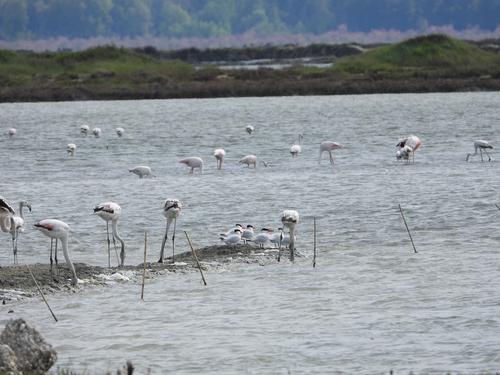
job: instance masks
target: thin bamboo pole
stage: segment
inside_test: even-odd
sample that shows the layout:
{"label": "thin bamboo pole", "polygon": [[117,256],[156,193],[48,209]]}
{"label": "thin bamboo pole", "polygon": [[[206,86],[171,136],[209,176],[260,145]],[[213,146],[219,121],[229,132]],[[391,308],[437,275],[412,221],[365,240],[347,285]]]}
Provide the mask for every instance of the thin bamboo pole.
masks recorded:
{"label": "thin bamboo pole", "polygon": [[51,308],[42,291],[37,281],[32,272],[30,267],[27,264],[26,266],[37,288],[49,310],[51,314],[55,321],[56,322],[58,322],[58,320]]}
{"label": "thin bamboo pole", "polygon": [[406,221],[402,208],[400,204],[398,204],[400,212],[402,217],[407,231],[414,251],[414,253],[417,253],[417,251],[414,244],[411,233]]}
{"label": "thin bamboo pole", "polygon": [[193,255],[197,264],[199,270],[202,278],[202,280],[205,286],[207,286],[207,284],[203,274],[202,269],[195,251],[193,247],[190,239],[186,231],[184,231]]}
{"label": "thin bamboo pole", "polygon": [[144,237],[144,257],[143,270],[142,281],[141,296],[141,300],[144,301],[144,296],[145,280],[146,268],[147,242],[147,233],[145,230]]}
{"label": "thin bamboo pole", "polygon": [[314,237],[313,258],[313,268],[317,267],[316,266],[316,254],[317,256],[316,247],[316,227],[316,217],[313,218],[314,232]]}

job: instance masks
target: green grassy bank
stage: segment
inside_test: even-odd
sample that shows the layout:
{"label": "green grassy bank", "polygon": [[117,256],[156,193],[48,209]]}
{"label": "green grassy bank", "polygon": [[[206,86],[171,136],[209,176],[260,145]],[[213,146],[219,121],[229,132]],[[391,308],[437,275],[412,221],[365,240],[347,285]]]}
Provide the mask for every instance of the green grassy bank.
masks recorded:
{"label": "green grassy bank", "polygon": [[320,95],[373,93],[428,92],[492,90],[500,90],[500,55],[481,49],[475,45],[440,35],[431,35],[416,38],[397,44],[375,48],[364,53],[337,59],[332,68],[310,68],[299,65],[280,70],[262,68],[257,70],[226,70],[206,65],[197,67],[185,61],[162,58],[162,54],[152,54],[146,49],[134,50],[110,46],[94,48],[79,52],[34,53],[0,50],[0,102],[29,101],[134,99],[165,98],[197,98],[243,96]]}

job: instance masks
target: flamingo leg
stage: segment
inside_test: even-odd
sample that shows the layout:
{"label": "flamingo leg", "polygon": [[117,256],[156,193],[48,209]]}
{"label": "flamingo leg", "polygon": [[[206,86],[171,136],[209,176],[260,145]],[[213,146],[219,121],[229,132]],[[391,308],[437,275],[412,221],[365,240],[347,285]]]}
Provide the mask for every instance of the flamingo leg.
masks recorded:
{"label": "flamingo leg", "polygon": [[168,237],[168,233],[169,223],[167,219],[167,221],[165,235],[163,239],[162,244],[160,255],[160,260],[159,258],[158,263],[163,263],[164,248],[165,248],[166,241]]}
{"label": "flamingo leg", "polygon": [[16,229],[15,238],[15,248],[14,246],[15,261],[16,265],[18,262],[18,255],[17,257],[18,249],[18,245],[17,247],[18,241],[19,233]]}
{"label": "flamingo leg", "polygon": [[488,161],[491,162],[491,158],[489,154],[488,154],[486,150],[484,150],[484,151],[488,157]]}
{"label": "flamingo leg", "polygon": [[59,269],[58,264],[57,251],[58,241],[56,237],[55,242],[55,256],[56,272],[57,276],[59,277]]}
{"label": "flamingo leg", "polygon": [[13,232],[12,237],[13,256],[14,258],[14,264],[17,264],[17,250],[15,242],[15,232]]}
{"label": "flamingo leg", "polygon": [[172,239],[172,263],[175,263],[174,257],[175,255],[175,241],[176,223],[176,217],[174,220],[174,225]]}
{"label": "flamingo leg", "polygon": [[280,235],[279,244],[279,249],[277,261],[280,262],[281,257],[282,245],[282,236],[284,235]]}
{"label": "flamingo leg", "polygon": [[121,265],[120,259],[118,255],[116,244],[116,240],[114,235],[112,235],[113,243],[114,248],[116,257],[117,257],[118,267],[122,266]]}
{"label": "flamingo leg", "polygon": [[106,221],[107,239],[108,258],[108,268],[110,268],[110,245],[109,228],[109,223],[110,222]]}
{"label": "flamingo leg", "polygon": [[333,156],[331,151],[329,151],[330,162],[333,166],[334,163]]}
{"label": "flamingo leg", "polygon": [[483,151],[480,147],[480,154],[482,163],[484,161],[483,158]]}
{"label": "flamingo leg", "polygon": [[52,258],[53,250],[53,238],[51,238],[50,255],[50,272],[52,278],[53,276],[53,256]]}

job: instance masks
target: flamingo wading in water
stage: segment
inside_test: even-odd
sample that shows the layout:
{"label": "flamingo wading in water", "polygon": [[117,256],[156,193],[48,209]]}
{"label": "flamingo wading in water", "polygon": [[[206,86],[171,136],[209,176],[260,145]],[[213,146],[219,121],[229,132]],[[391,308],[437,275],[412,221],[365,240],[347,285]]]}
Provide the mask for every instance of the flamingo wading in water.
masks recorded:
{"label": "flamingo wading in water", "polygon": [[239,160],[240,165],[241,164],[246,164],[248,168],[251,165],[253,165],[255,170],[257,163],[257,157],[254,155],[248,155]]}
{"label": "flamingo wading in water", "polygon": [[174,259],[175,253],[175,240],[176,222],[177,218],[180,214],[182,209],[182,203],[177,199],[166,199],[164,203],[163,210],[163,214],[167,220],[166,225],[166,229],[164,238],[163,238],[160,256],[158,263],[163,263],[164,255],[164,250],[166,242],[168,235],[169,228],[173,220],[174,224],[172,239],[172,263],[175,263]]}
{"label": "flamingo wading in water", "polygon": [[184,164],[189,167],[191,168],[189,174],[193,174],[195,168],[199,168],[200,174],[202,174],[203,166],[203,161],[201,158],[197,157],[189,157],[178,161],[180,162],[178,163]]}
{"label": "flamingo wading in water", "polygon": [[223,149],[215,149],[214,152],[214,157],[216,158],[217,164],[217,169],[220,170],[222,169],[222,166],[225,155],[225,150]]}
{"label": "flamingo wading in water", "polygon": [[[290,259],[293,263],[294,259],[295,245],[295,227],[299,221],[299,215],[297,211],[293,210],[284,210],[281,216],[281,220],[283,224],[289,231],[290,242],[289,245],[290,255]],[[280,258],[280,253],[278,256],[278,261]]]}
{"label": "flamingo wading in water", "polygon": [[493,149],[493,147],[488,141],[484,140],[478,140],[474,141],[474,147],[475,151],[474,154],[468,153],[466,157],[466,161],[468,161],[471,156],[476,156],[479,150],[482,163],[483,161],[483,151],[488,157],[488,161],[490,162],[491,161],[491,157],[490,156],[486,150],[489,149]]}
{"label": "flamingo wading in water", "polygon": [[121,127],[117,127],[115,130],[118,136],[118,137],[122,137],[124,133],[124,129]]}
{"label": "flamingo wading in water", "polygon": [[334,163],[333,154],[332,156],[332,151],[338,149],[342,148],[344,147],[340,144],[336,142],[329,141],[325,141],[320,144],[319,155],[319,162],[320,164],[322,159],[322,155],[325,151],[329,153],[329,159],[331,164],[333,165]]}
{"label": "flamingo wading in water", "polygon": [[117,203],[113,202],[105,202],[95,206],[93,212],[106,222],[107,237],[108,257],[108,265],[110,268],[110,248],[109,225],[109,221],[113,222],[112,223],[112,234],[113,242],[116,252],[116,242],[115,238],[119,240],[121,244],[120,259],[119,266],[123,267],[125,258],[125,245],[123,240],[120,236],[117,230],[117,224],[120,217],[122,209]]}
{"label": "flamingo wading in water", "polygon": [[410,155],[412,156],[413,164],[414,162],[415,152],[421,147],[422,143],[418,136],[411,135],[406,138],[400,139],[396,146],[400,148],[396,154],[396,159],[405,159],[409,164],[410,160]]}
{"label": "flamingo wading in water", "polygon": [[41,231],[45,235],[51,238],[50,265],[51,276],[52,274],[52,267],[53,263],[52,256],[52,245],[54,238],[56,241],[55,251],[56,257],[55,255],[56,266],[57,268],[57,240],[60,240],[62,245],[64,256],[68,267],[72,275],[72,284],[75,285],[77,284],[78,280],[74,266],[69,256],[68,248],[69,226],[65,222],[55,219],[44,219],[34,224],[35,228]]}
{"label": "flamingo wading in water", "polygon": [[75,144],[73,143],[69,143],[67,146],[66,150],[70,156],[74,156],[76,149],[77,148]]}
{"label": "flamingo wading in water", "polygon": [[137,166],[128,170],[130,171],[128,172],[135,174],[141,178],[149,176],[150,177],[152,176],[152,172],[150,167],[148,166]]}
{"label": "flamingo wading in water", "polygon": [[302,133],[301,135],[300,133],[298,136],[298,142],[290,147],[290,154],[294,157],[298,156],[301,152],[302,151],[301,144],[303,137]]}
{"label": "flamingo wading in water", "polygon": [[12,237],[12,241],[14,258],[14,263],[17,263],[17,247],[18,237],[20,232],[24,232],[24,224],[25,222],[23,214],[23,207],[27,207],[31,213],[31,206],[30,202],[26,201],[20,201],[19,204],[19,215],[15,215],[15,214],[10,217],[10,232]]}

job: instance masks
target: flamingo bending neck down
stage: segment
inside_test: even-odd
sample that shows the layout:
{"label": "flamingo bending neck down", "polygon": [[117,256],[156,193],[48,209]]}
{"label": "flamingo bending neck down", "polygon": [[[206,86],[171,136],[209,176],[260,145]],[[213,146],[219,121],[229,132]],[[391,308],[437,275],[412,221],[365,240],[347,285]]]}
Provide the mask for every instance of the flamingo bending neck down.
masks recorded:
{"label": "flamingo bending neck down", "polygon": [[163,214],[167,220],[166,225],[166,229],[164,238],[163,238],[160,256],[158,263],[163,263],[164,257],[164,250],[166,242],[168,235],[169,228],[173,220],[174,224],[172,239],[172,263],[175,263],[175,240],[176,222],[177,218],[180,214],[182,209],[182,203],[177,199],[166,199],[164,203],[163,210]]}
{"label": "flamingo bending neck down", "polygon": [[216,158],[217,164],[217,169],[220,170],[222,169],[222,166],[225,155],[225,150],[223,149],[215,149],[214,152],[214,157]]}
{"label": "flamingo bending neck down", "polygon": [[85,136],[87,136],[88,133],[90,129],[88,125],[82,125],[80,128],[80,133]]}
{"label": "flamingo bending neck down", "polygon": [[30,202],[26,201],[20,201],[19,204],[19,215],[15,215],[15,214],[10,217],[10,231],[12,238],[12,242],[14,258],[14,263],[17,263],[17,253],[18,247],[17,249],[18,237],[20,232],[24,232],[24,224],[25,222],[23,212],[23,207],[27,207],[31,213],[31,206]]}
{"label": "flamingo bending neck down", "polygon": [[102,219],[106,222],[107,237],[108,257],[108,267],[110,267],[110,248],[109,225],[109,221],[113,222],[112,223],[112,235],[114,247],[116,253],[116,242],[115,238],[119,240],[121,244],[119,267],[123,267],[125,258],[125,245],[123,240],[120,236],[117,230],[117,224],[119,219],[121,215],[121,207],[117,203],[111,202],[104,202],[94,207],[94,213],[98,215]]}
{"label": "flamingo bending neck down", "polygon": [[300,133],[298,136],[298,143],[291,146],[290,149],[290,154],[294,157],[298,156],[301,152],[302,151],[301,144],[303,137],[302,133],[301,135]]}
{"label": "flamingo bending neck down", "polygon": [[118,137],[122,137],[124,133],[124,129],[121,127],[117,127],[115,130],[118,136]]}
{"label": "flamingo bending neck down", "polygon": [[396,154],[396,159],[405,159],[409,164],[410,160],[410,156],[412,156],[412,160],[414,164],[415,152],[420,148],[422,144],[421,140],[416,135],[410,135],[407,137],[399,140],[396,146],[400,148]]}
{"label": "flamingo bending neck down", "polygon": [[332,156],[332,151],[338,149],[343,148],[344,147],[340,144],[336,142],[329,141],[325,141],[320,144],[319,155],[319,162],[320,164],[322,159],[322,155],[324,152],[328,152],[330,162],[333,166],[334,162],[333,155]]}
{"label": "flamingo bending neck down", "polygon": [[14,137],[12,136],[16,135],[17,131],[18,130],[14,128],[10,128],[9,127],[8,132],[9,137]]}
{"label": "flamingo bending neck down", "polygon": [[97,127],[93,129],[92,132],[95,137],[98,138],[100,137],[102,132],[100,128],[98,127]]}
{"label": "flamingo bending neck down", "polygon": [[45,235],[51,238],[51,242],[50,263],[51,267],[50,270],[52,276],[52,243],[55,238],[56,242],[56,255],[55,259],[57,268],[57,240],[61,241],[64,256],[68,267],[72,275],[72,284],[75,285],[78,283],[78,280],[74,266],[69,256],[68,248],[69,226],[64,222],[59,220],[53,219],[44,219],[34,224],[35,228],[41,231]]}
{"label": "flamingo bending neck down", "polygon": [[483,151],[485,152],[488,157],[488,161],[491,162],[491,158],[487,151],[485,150],[489,149],[493,149],[493,147],[488,141],[484,140],[478,140],[474,141],[474,147],[475,151],[474,154],[468,153],[466,157],[466,161],[468,161],[471,156],[476,156],[479,150],[482,163],[483,161]]}
{"label": "flamingo bending neck down", "polygon": [[248,134],[252,134],[253,130],[254,132],[254,127],[251,125],[247,125],[245,129]]}
{"label": "flamingo bending neck down", "polygon": [[240,165],[241,164],[246,164],[248,168],[251,165],[253,165],[255,170],[257,163],[257,157],[254,155],[248,155],[239,160]]}
{"label": "flamingo bending neck down", "polygon": [[[284,210],[281,216],[281,220],[283,224],[289,231],[290,242],[289,245],[290,255],[290,259],[293,263],[294,259],[295,247],[295,227],[299,221],[299,215],[297,211],[293,210]],[[280,260],[280,256],[281,250],[278,255],[278,261]]]}
{"label": "flamingo bending neck down", "polygon": [[150,177],[152,176],[152,172],[150,167],[148,166],[137,166],[128,170],[130,171],[128,172],[136,174],[140,178],[146,177]]}
{"label": "flamingo bending neck down", "polygon": [[184,164],[189,167],[191,168],[189,174],[193,174],[195,168],[199,168],[200,174],[202,174],[203,166],[203,161],[201,158],[197,157],[190,157],[183,159],[179,160],[179,163]]}
{"label": "flamingo bending neck down", "polygon": [[70,156],[74,156],[76,149],[76,145],[73,143],[69,143],[66,150]]}

